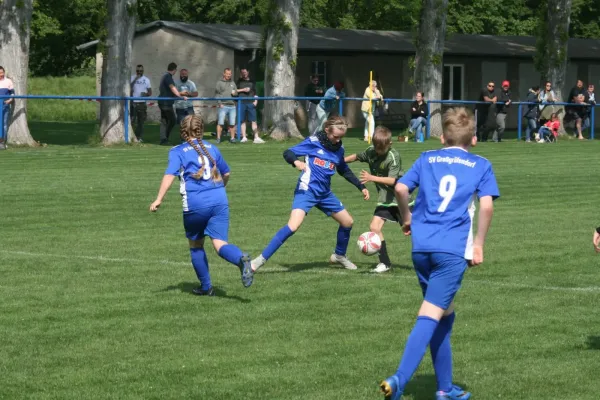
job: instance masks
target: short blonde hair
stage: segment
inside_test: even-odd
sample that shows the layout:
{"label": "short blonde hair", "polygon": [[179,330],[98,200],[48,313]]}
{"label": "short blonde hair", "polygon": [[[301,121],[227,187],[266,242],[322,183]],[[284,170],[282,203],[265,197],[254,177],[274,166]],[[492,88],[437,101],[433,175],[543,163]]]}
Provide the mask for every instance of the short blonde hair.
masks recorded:
{"label": "short blonde hair", "polygon": [[324,125],[324,129],[322,129],[326,132],[329,132],[332,127],[336,127],[336,128],[345,130],[349,127],[345,118],[341,116],[330,116],[326,121]]}
{"label": "short blonde hair", "polygon": [[454,146],[468,147],[471,145],[475,131],[475,120],[472,111],[464,107],[454,107],[447,110],[443,115],[443,136],[447,145]]}
{"label": "short blonde hair", "polygon": [[374,133],[372,138],[373,144],[376,149],[383,149],[388,146],[392,144],[392,133],[390,129],[384,126],[380,126],[375,127]]}

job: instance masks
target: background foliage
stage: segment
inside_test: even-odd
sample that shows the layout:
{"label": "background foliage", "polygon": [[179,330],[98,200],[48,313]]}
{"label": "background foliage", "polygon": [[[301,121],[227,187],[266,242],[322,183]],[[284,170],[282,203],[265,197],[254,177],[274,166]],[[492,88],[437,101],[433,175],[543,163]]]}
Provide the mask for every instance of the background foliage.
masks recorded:
{"label": "background foliage", "polygon": [[[90,53],[77,50],[75,46],[99,38],[104,28],[103,22],[106,17],[105,0],[35,0],[32,28],[31,55],[30,67],[33,74],[39,76],[51,75],[56,76],[93,73],[90,62]],[[333,28],[414,31],[417,22],[421,4],[421,0],[314,0],[302,2],[301,25],[309,28],[329,27]],[[448,33],[503,35],[535,35],[538,29],[540,13],[545,5],[544,0],[450,0],[448,14]],[[260,24],[268,6],[268,0],[223,0],[216,2],[205,0],[180,0],[176,2],[167,2],[160,0],[138,0],[138,22],[143,23],[159,20],[181,21],[196,23]],[[600,38],[600,3],[595,0],[573,0],[570,37]]]}

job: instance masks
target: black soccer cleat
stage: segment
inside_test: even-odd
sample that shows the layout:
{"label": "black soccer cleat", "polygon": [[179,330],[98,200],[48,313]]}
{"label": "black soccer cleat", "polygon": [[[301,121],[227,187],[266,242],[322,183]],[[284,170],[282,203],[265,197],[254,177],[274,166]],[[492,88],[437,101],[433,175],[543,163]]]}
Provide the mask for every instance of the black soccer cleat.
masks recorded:
{"label": "black soccer cleat", "polygon": [[202,287],[197,287],[192,290],[192,293],[199,296],[215,296],[215,292],[213,287],[208,288],[210,289],[204,290],[200,288]]}

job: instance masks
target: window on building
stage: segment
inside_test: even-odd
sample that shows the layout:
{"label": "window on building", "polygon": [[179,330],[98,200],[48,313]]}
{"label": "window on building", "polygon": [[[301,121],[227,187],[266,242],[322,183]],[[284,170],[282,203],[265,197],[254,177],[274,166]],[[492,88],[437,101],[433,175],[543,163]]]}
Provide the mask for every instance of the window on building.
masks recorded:
{"label": "window on building", "polygon": [[319,80],[320,84],[327,87],[329,86],[327,68],[328,70],[328,65],[326,61],[313,61],[311,64],[311,75],[314,74],[319,76]]}
{"label": "window on building", "polygon": [[443,81],[442,85],[443,93],[443,100],[464,100],[464,65],[456,64],[445,64],[443,68]]}

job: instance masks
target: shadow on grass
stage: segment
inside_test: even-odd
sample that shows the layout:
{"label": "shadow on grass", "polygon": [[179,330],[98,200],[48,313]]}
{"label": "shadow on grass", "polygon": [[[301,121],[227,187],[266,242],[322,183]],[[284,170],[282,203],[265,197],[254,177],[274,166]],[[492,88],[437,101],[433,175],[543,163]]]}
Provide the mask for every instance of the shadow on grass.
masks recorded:
{"label": "shadow on grass", "polygon": [[[420,375],[415,375],[407,385],[403,394],[407,396],[412,396],[415,400],[426,399],[430,399],[435,397],[435,393],[437,390],[437,382],[435,376],[431,374],[427,374],[423,375],[419,374]],[[458,383],[453,383],[463,389],[463,390],[468,391],[468,389],[464,384]]]}
{"label": "shadow on grass", "polygon": [[586,341],[586,347],[590,350],[600,350],[600,336],[589,336]]}
{"label": "shadow on grass", "polygon": [[[178,284],[166,287],[163,291],[169,291],[178,290],[184,293],[187,293],[195,296],[192,290],[198,287],[198,282],[182,282]],[[242,303],[249,303],[252,301],[249,299],[243,298],[239,296],[233,296],[227,295],[227,292],[223,288],[214,287],[215,293],[215,297],[219,297],[238,301]]]}
{"label": "shadow on grass", "polygon": [[[260,270],[259,274],[268,273],[272,274],[291,273],[297,273],[309,270],[329,271],[333,273],[342,272],[354,273],[368,275],[379,275],[376,273],[372,272],[372,270],[378,262],[363,262],[355,263],[359,269],[355,271],[346,269],[337,264],[331,264],[326,261],[322,262],[313,262],[280,264],[285,270],[278,269],[276,270],[269,270],[268,266],[265,268]],[[404,265],[395,265],[392,269],[412,270],[412,267]]]}

